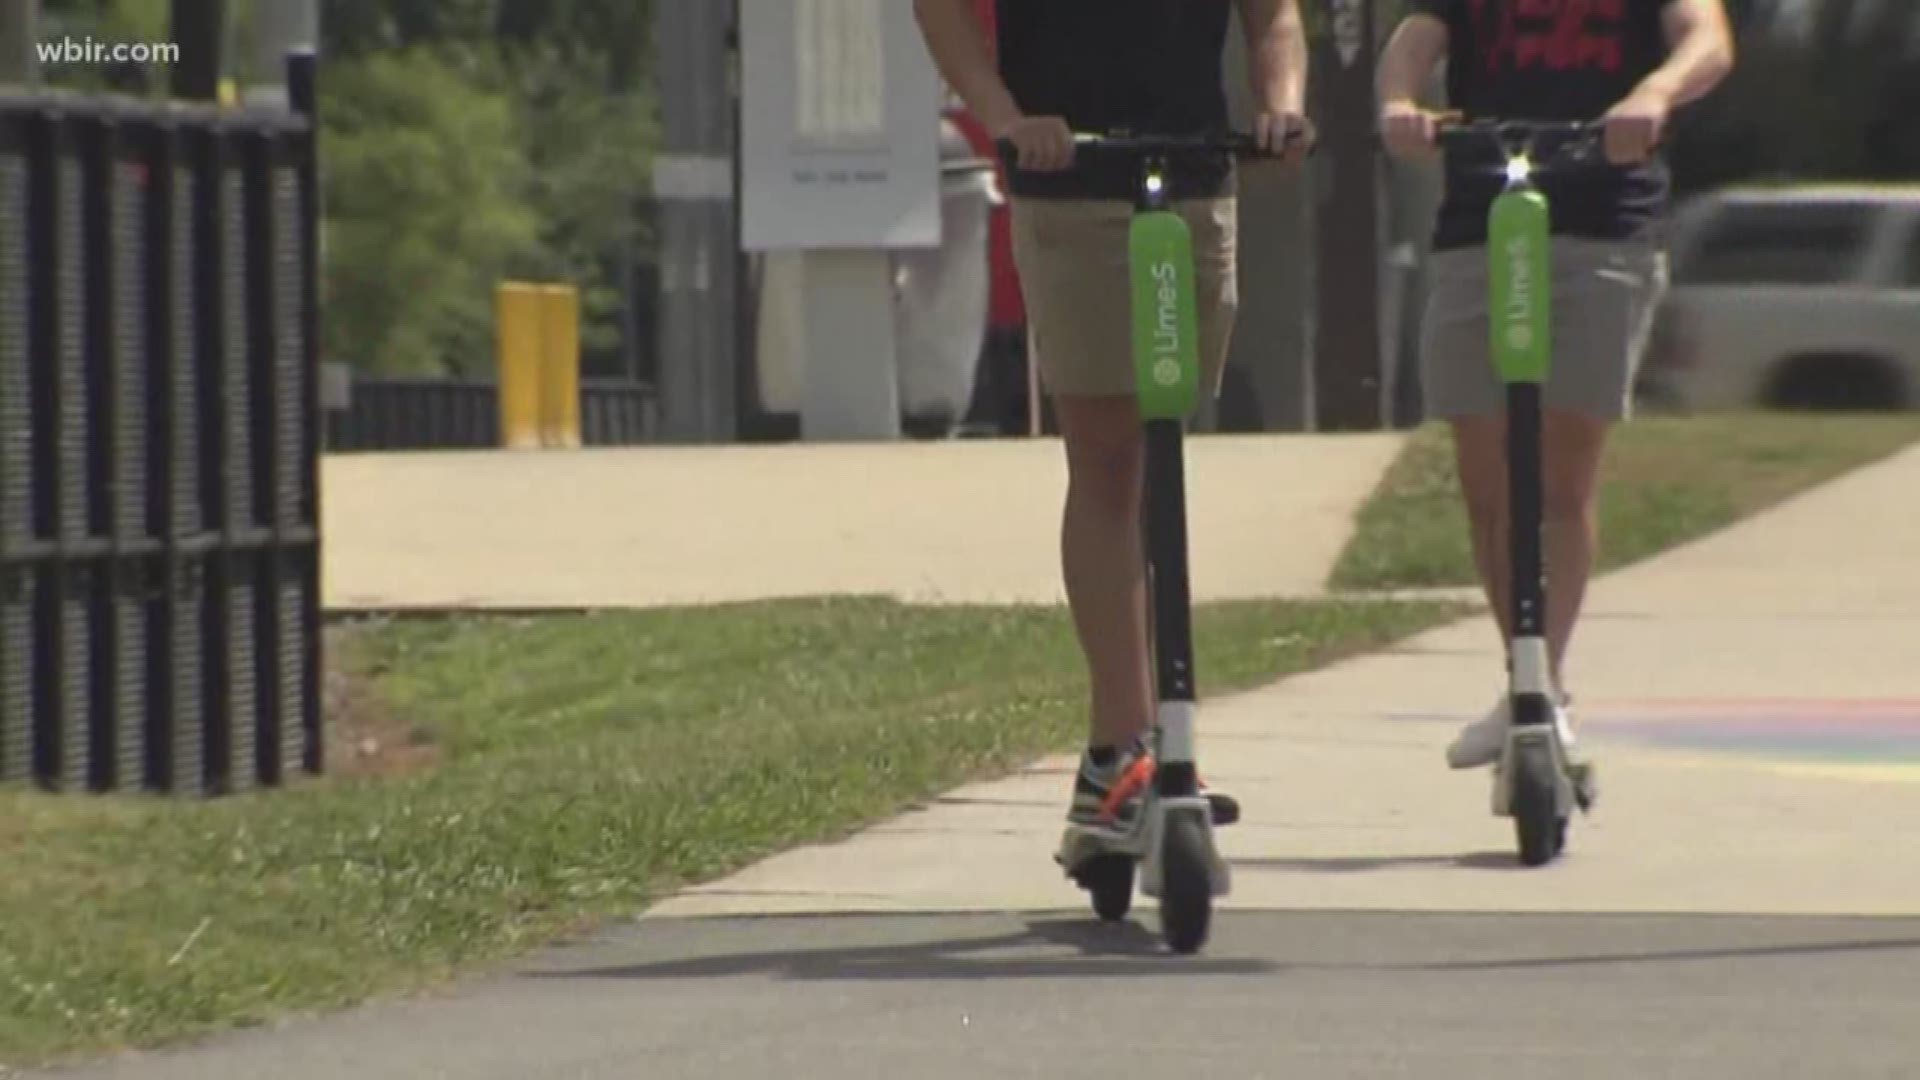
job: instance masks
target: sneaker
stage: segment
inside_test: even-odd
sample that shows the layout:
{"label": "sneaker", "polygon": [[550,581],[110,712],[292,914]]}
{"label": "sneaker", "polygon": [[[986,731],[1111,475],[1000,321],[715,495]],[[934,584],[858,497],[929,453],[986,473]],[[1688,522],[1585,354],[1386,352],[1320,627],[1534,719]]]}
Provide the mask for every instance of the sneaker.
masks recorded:
{"label": "sneaker", "polygon": [[1463,727],[1446,751],[1448,765],[1454,769],[1467,769],[1487,766],[1498,760],[1504,748],[1506,736],[1510,723],[1510,698],[1504,693],[1484,717]]}
{"label": "sneaker", "polygon": [[1103,830],[1126,830],[1133,827],[1154,777],[1155,765],[1152,755],[1143,742],[1137,741],[1115,753],[1112,760],[1104,765],[1096,764],[1090,751],[1083,754],[1075,782],[1068,817],[1070,825]]}
{"label": "sneaker", "polygon": [[[1511,723],[1510,697],[1503,694],[1484,717],[1465,726],[1447,749],[1448,764],[1455,769],[1466,769],[1486,766],[1497,762],[1504,750],[1507,733]],[[1554,723],[1571,770],[1585,770],[1590,766],[1579,749],[1572,720],[1571,698],[1563,694],[1554,709]]]}

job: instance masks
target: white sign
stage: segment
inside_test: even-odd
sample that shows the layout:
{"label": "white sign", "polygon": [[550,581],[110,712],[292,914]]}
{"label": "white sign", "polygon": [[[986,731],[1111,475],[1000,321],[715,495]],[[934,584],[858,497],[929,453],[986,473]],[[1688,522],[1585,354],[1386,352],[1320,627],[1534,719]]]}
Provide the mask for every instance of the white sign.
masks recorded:
{"label": "white sign", "polygon": [[748,250],[934,247],[940,242],[939,154],[941,82],[922,41],[912,5],[901,0],[742,0],[742,245]]}

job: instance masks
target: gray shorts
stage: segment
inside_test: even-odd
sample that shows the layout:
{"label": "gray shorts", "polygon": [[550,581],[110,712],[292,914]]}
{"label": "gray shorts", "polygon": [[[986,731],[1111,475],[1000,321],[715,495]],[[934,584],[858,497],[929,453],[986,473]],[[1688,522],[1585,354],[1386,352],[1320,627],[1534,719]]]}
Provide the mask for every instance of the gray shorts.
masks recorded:
{"label": "gray shorts", "polygon": [[[1613,422],[1630,416],[1632,388],[1656,309],[1667,285],[1666,255],[1648,243],[1555,237],[1553,241],[1553,361],[1543,396],[1546,406]],[[1487,252],[1479,247],[1434,252],[1428,302],[1422,326],[1422,376],[1427,416],[1438,419],[1493,415],[1504,409],[1505,395],[1491,362],[1487,308]]]}

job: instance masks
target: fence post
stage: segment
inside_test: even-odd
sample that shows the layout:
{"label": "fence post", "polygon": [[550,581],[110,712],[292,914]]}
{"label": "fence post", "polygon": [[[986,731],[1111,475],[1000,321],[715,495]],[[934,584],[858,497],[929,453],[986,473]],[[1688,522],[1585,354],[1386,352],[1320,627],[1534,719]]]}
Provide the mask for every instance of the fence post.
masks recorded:
{"label": "fence post", "polygon": [[321,356],[320,287],[322,256],[320,240],[321,194],[319,181],[320,121],[318,110],[318,7],[309,5],[305,31],[307,46],[290,51],[286,62],[289,106],[307,119],[309,127],[295,169],[301,287],[298,300],[300,351],[298,362],[304,377],[300,405],[304,418],[299,465],[300,483],[299,516],[303,525],[314,530],[297,602],[303,647],[301,719],[305,744],[303,766],[310,775],[322,773],[325,763],[324,714],[322,704],[324,661],[321,564],[323,547],[319,461],[324,438],[320,391]]}
{"label": "fence post", "polygon": [[[28,779],[32,772],[35,571],[25,552],[34,545],[33,507],[35,500],[31,437],[32,399],[28,297],[24,288],[0,289],[0,431],[6,436],[0,439],[0,784]],[[29,183],[20,115],[0,116],[0,225],[0,281],[24,281],[29,274]]]}

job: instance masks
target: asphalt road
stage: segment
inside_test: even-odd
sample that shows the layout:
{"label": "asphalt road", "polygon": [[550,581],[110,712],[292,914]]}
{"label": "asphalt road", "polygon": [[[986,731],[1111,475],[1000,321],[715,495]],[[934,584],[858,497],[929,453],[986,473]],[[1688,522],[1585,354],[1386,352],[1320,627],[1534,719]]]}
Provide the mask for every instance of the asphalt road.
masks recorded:
{"label": "asphalt road", "polygon": [[1460,1078],[1908,1079],[1920,1074],[1920,919],[1225,912],[1204,955],[1182,959],[1161,953],[1150,905],[1127,924],[1104,928],[1078,913],[649,920],[542,955],[519,969],[461,987],[446,998],[380,1007],[221,1040],[186,1052],[122,1059],[59,1076],[147,1080],[352,1080],[822,1077],[845,1078],[1113,1077]]}

